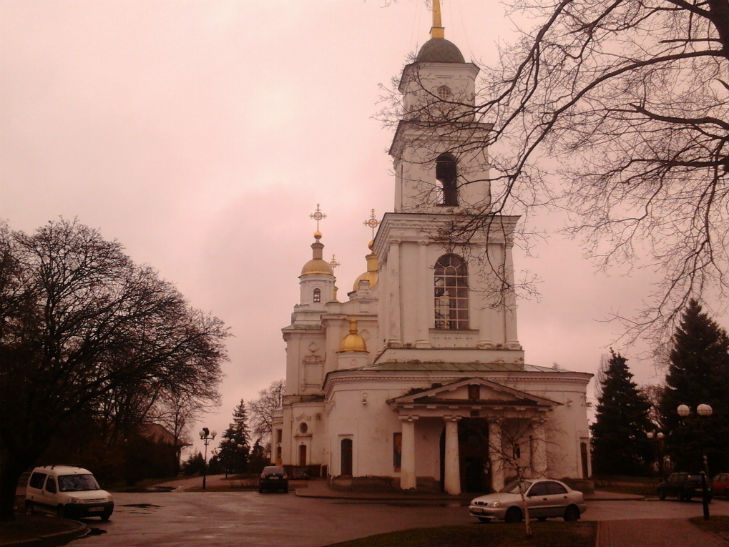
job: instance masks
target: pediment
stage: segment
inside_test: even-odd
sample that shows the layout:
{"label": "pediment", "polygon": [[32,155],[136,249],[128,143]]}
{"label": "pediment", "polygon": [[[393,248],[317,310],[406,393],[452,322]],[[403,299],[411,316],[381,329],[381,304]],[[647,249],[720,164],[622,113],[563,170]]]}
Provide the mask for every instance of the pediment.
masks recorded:
{"label": "pediment", "polygon": [[[387,401],[394,406],[443,405],[456,405],[460,404],[486,406],[513,406],[552,407],[559,405],[560,403],[494,382],[481,378],[468,378],[438,386],[434,386],[429,389],[413,391]],[[473,388],[468,386],[477,386],[478,398],[474,398]]]}

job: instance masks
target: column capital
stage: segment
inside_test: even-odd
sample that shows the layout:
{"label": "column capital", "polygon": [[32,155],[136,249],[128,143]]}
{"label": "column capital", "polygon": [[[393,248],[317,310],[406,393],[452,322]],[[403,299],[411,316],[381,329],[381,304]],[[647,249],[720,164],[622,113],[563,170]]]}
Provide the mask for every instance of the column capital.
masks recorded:
{"label": "column capital", "polygon": [[457,422],[463,418],[463,416],[457,415],[447,415],[443,416],[444,421],[449,422]]}
{"label": "column capital", "polygon": [[398,419],[403,422],[416,422],[419,418],[419,416],[415,415],[409,415],[405,416],[402,415],[398,416]]}

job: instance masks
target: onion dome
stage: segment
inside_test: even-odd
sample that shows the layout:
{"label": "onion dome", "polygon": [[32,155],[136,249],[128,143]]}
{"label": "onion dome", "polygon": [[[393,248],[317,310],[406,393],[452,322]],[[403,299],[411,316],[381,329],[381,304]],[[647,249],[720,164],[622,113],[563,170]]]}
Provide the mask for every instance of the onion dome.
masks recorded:
{"label": "onion dome", "polygon": [[369,281],[369,287],[372,288],[377,284],[378,280],[379,261],[377,255],[371,250],[373,249],[374,241],[370,241],[368,245],[371,252],[366,256],[367,266],[367,271],[356,278],[353,286],[353,290],[358,290],[360,282],[365,280]]}
{"label": "onion dome", "polygon": [[366,344],[363,338],[358,333],[357,320],[353,319],[350,319],[349,333],[341,340],[340,344],[339,353],[346,352],[367,352]]}
{"label": "onion dome", "polygon": [[333,275],[333,271],[331,265],[322,258],[324,245],[320,241],[322,236],[321,232],[317,231],[314,234],[315,242],[311,245],[313,258],[303,265],[301,272],[301,276],[320,274]]}

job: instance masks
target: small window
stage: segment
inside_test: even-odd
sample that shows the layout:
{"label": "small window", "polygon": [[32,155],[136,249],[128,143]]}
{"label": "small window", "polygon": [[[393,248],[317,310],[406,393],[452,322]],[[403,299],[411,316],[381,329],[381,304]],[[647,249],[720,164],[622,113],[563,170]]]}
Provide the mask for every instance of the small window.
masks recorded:
{"label": "small window", "polygon": [[468,388],[468,398],[473,401],[480,400],[480,385],[474,384],[476,385],[469,385]]}
{"label": "small window", "polygon": [[57,491],[56,483],[55,478],[52,477],[48,477],[45,487],[46,491],[50,493],[56,493]]}
{"label": "small window", "polygon": [[452,96],[452,92],[450,88],[446,85],[442,85],[437,88],[437,94],[440,99],[445,100],[449,100]]}
{"label": "small window", "polygon": [[315,288],[313,292],[313,301],[314,303],[318,303],[321,302],[321,291],[319,288]]}
{"label": "small window", "polygon": [[521,458],[521,453],[520,446],[518,443],[514,443],[512,449],[512,453],[513,459],[517,460]]}
{"label": "small window", "polygon": [[276,432],[276,437],[278,443],[282,442],[282,431],[281,429],[277,429]]}
{"label": "small window", "polygon": [[30,478],[29,485],[30,487],[38,489],[42,489],[44,481],[47,475],[43,473],[33,473]]}
{"label": "small window", "polygon": [[303,422],[302,422],[299,427],[299,431],[302,435],[303,434],[307,433],[308,429],[308,427],[307,423]]}

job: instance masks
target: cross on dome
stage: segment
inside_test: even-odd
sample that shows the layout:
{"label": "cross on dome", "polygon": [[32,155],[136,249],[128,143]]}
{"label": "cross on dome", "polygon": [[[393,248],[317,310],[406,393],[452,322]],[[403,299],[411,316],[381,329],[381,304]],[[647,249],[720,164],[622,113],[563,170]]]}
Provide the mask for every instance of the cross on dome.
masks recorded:
{"label": "cross on dome", "polygon": [[326,214],[323,213],[320,209],[320,204],[317,203],[316,211],[314,213],[310,214],[310,217],[316,221],[316,232],[319,232],[319,225],[320,221],[326,218]]}
{"label": "cross on dome", "polygon": [[371,215],[369,219],[365,220],[363,224],[371,229],[372,235],[372,239],[374,239],[375,234],[375,230],[378,226],[381,223],[376,219],[375,214],[375,210],[371,208]]}

